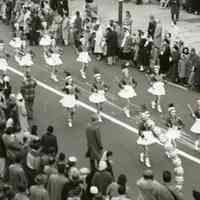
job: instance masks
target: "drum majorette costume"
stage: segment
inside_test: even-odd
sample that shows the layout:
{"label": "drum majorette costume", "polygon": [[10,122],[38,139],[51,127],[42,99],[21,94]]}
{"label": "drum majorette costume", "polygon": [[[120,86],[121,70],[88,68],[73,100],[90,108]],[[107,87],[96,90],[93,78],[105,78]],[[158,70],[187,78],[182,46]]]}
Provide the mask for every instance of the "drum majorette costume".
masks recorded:
{"label": "drum majorette costume", "polygon": [[43,30],[41,34],[42,36],[39,43],[40,46],[47,47],[51,45],[52,40],[49,34],[48,33],[47,26],[47,22],[43,21],[45,22],[42,22]]}
{"label": "drum majorette costume", "polygon": [[[140,153],[140,162],[145,164],[147,167],[151,167],[149,155],[149,151],[148,146],[149,146],[157,142],[157,140],[153,134],[150,127],[149,126],[146,122],[147,120],[151,120],[150,118],[150,114],[148,110],[147,110],[145,106],[143,106],[141,114],[141,120],[142,120],[140,124],[138,129],[139,131],[139,136],[137,140],[137,144],[142,146],[143,148],[143,152]],[[153,120],[152,123],[154,123]]]}
{"label": "drum majorette costume", "polygon": [[97,108],[97,114],[99,121],[102,121],[101,114],[100,116],[100,112],[102,109],[102,104],[107,100],[105,96],[105,94],[108,90],[108,87],[104,82],[101,77],[101,75],[97,70],[94,72],[94,76],[95,80],[93,84],[92,83],[92,87],[91,89],[92,93],[89,97],[89,101],[95,104]]}
{"label": "drum majorette costume", "polygon": [[60,49],[56,47],[56,43],[55,39],[52,39],[51,45],[44,51],[44,57],[47,64],[48,65],[52,67],[51,78],[53,81],[58,82],[57,75],[56,76],[57,72],[57,67],[63,64],[62,59],[61,61],[61,57],[60,59],[62,53]]}
{"label": "drum majorette costume", "polygon": [[33,56],[30,50],[28,50],[28,48],[26,46],[26,42],[24,39],[21,46],[19,49],[18,48],[15,56],[16,63],[17,62],[19,65],[20,66],[24,68],[24,72],[25,71],[28,69],[30,69],[30,67],[34,64],[32,58]]}
{"label": "drum majorette costume", "polygon": [[166,126],[167,124],[168,129],[166,133],[166,136],[173,145],[176,146],[176,142],[175,140],[181,137],[181,130],[184,126],[184,124],[182,120],[178,115],[177,117],[176,109],[174,105],[175,104],[170,104],[168,107],[169,116],[166,121]]}
{"label": "drum majorette costume", "polygon": [[9,66],[7,62],[7,58],[11,56],[5,52],[4,45],[5,45],[3,40],[0,40],[0,73],[1,71],[4,75],[6,73],[8,66]]}
{"label": "drum majorette costume", "polygon": [[126,64],[122,66],[122,73],[123,75],[119,83],[120,90],[118,94],[120,97],[127,100],[127,104],[125,108],[124,107],[124,111],[127,117],[130,118],[130,99],[136,96],[138,96],[137,95],[134,88],[137,86],[137,83],[134,78],[130,75],[129,76],[128,64]]}
{"label": "drum majorette costume", "polygon": [[79,55],[77,59],[78,62],[82,63],[82,67],[80,71],[81,75],[82,78],[85,79],[87,78],[86,75],[87,66],[90,61],[91,63],[91,59],[88,53],[88,45],[89,43],[86,38],[84,38],[84,37],[80,39],[81,45]]}
{"label": "drum majorette costume", "polygon": [[65,96],[60,101],[60,102],[67,110],[69,114],[68,117],[68,123],[69,127],[72,127],[72,122],[75,110],[76,104],[77,106],[77,102],[79,91],[79,90],[74,84],[70,73],[66,72],[65,83],[65,85],[63,89],[61,89],[65,92]]}
{"label": "drum majorette costume", "polygon": [[196,134],[197,138],[195,142],[195,149],[198,150],[199,150],[200,138],[200,99],[198,100],[197,101],[197,110],[192,113],[192,116],[194,119],[195,120],[193,125],[192,125],[191,129],[190,129],[192,133]]}
{"label": "drum majorette costume", "polygon": [[149,75],[150,79],[150,82],[151,86],[148,90],[148,92],[155,96],[157,98],[153,101],[152,102],[152,108],[155,109],[157,108],[158,112],[162,113],[162,109],[160,103],[160,97],[166,94],[165,88],[164,85],[165,87],[165,82],[162,74],[159,74],[159,71],[160,67],[158,66],[154,66],[153,71],[153,73]]}

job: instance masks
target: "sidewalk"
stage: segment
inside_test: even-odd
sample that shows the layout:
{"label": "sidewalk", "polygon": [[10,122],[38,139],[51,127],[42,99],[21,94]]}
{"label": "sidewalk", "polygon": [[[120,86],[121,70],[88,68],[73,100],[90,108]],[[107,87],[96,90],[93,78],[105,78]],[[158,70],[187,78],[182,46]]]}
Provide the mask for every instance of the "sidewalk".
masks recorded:
{"label": "sidewalk", "polygon": [[[133,29],[137,30],[139,29],[146,30],[148,25],[149,17],[152,14],[157,18],[161,20],[164,26],[164,29],[169,30],[171,26],[170,12],[169,9],[162,9],[157,5],[153,4],[149,4],[137,5],[131,2],[129,3],[124,3],[124,11],[128,9],[131,13],[134,21],[133,24]],[[181,35],[180,36],[189,47],[193,47],[200,51],[200,38],[199,40],[200,32],[200,16],[198,16],[181,11],[180,16],[180,22],[178,22],[178,26],[180,30]],[[118,20],[118,0],[94,0],[98,6],[100,16],[102,21],[107,24],[110,19]],[[84,4],[84,0],[71,0],[69,3],[71,14],[74,14],[76,10],[83,11]]]}

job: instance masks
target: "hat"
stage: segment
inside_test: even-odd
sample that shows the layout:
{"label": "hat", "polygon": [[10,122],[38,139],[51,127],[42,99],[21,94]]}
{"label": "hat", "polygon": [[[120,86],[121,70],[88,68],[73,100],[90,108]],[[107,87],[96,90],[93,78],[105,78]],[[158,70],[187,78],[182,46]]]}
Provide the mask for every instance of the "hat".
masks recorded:
{"label": "hat", "polygon": [[158,65],[156,65],[152,68],[156,69],[160,69],[160,66]]}
{"label": "hat", "polygon": [[70,156],[69,158],[68,156],[68,161],[71,162],[76,163],[77,162],[77,158],[74,156]]}
{"label": "hat", "polygon": [[35,177],[35,182],[39,185],[41,185],[45,183],[46,181],[46,176],[44,174],[40,174]]}
{"label": "hat", "polygon": [[107,167],[107,163],[104,161],[100,161],[99,164],[98,168],[100,172],[101,171],[102,171],[106,169]]}
{"label": "hat", "polygon": [[68,80],[72,78],[71,73],[70,73],[66,71],[65,72],[65,80]]}
{"label": "hat", "polygon": [[188,55],[189,53],[189,48],[188,47],[184,47],[182,51],[183,54]]}
{"label": "hat", "polygon": [[88,168],[84,167],[79,170],[82,175],[87,175],[91,172],[90,171]]}
{"label": "hat", "polygon": [[168,108],[168,112],[176,111],[175,107],[173,103],[172,103],[170,104],[169,104]]}
{"label": "hat", "polygon": [[154,176],[154,174],[152,170],[148,169],[149,170],[145,170],[143,174],[143,177],[146,178],[153,178]]}
{"label": "hat", "polygon": [[16,98],[18,101],[23,100],[23,97],[21,93],[18,93],[16,97]]}
{"label": "hat", "polygon": [[94,78],[100,78],[101,76],[101,74],[98,69],[95,68],[94,71]]}
{"label": "hat", "polygon": [[11,118],[9,118],[6,122],[6,128],[13,127],[14,123],[13,119]]}
{"label": "hat", "polygon": [[91,186],[90,189],[90,193],[93,194],[98,194],[98,192],[99,192],[97,187],[95,186]]}
{"label": "hat", "polygon": [[6,82],[10,82],[10,77],[8,76],[4,76],[3,80]]}

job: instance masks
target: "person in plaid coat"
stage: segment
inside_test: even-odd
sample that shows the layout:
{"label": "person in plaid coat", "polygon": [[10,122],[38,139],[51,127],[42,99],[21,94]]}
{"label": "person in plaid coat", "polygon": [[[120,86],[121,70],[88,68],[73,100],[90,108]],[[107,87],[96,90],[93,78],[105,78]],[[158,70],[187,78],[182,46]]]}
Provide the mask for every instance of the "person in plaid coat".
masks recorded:
{"label": "person in plaid coat", "polygon": [[33,107],[35,96],[35,89],[37,85],[37,82],[33,79],[29,73],[26,73],[25,77],[22,83],[21,90],[21,92],[25,101],[26,109],[27,109],[28,119],[33,119]]}

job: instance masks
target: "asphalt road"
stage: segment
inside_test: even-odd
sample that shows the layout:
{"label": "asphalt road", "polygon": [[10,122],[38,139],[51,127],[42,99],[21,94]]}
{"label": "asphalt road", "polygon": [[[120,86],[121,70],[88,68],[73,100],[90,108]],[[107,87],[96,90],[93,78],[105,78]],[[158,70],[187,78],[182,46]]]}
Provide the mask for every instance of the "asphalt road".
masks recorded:
{"label": "asphalt road", "polygon": [[[133,69],[132,72],[139,84],[136,90],[138,95],[132,102],[132,119],[126,119],[121,109],[123,106],[123,101],[117,95],[118,88],[115,80],[120,71],[120,66],[115,66],[109,67],[103,62],[96,62],[93,58],[93,62],[89,66],[89,76],[87,81],[82,80],[79,73],[80,65],[76,61],[76,56],[71,47],[65,48],[63,59],[64,63],[59,70],[59,76],[60,82],[55,84],[49,78],[49,69],[45,64],[41,48],[35,47],[33,50],[36,55],[32,69],[34,77],[41,81],[50,87],[59,90],[63,85],[64,69],[70,71],[73,75],[76,83],[81,89],[81,95],[80,100],[90,106],[94,106],[87,100],[90,93],[90,85],[93,79],[92,74],[94,67],[97,67],[103,74],[107,83],[111,86],[108,99],[110,103],[106,103],[103,111],[114,119],[118,119],[123,123],[137,128],[138,120],[138,113],[139,105],[145,103],[148,105],[152,97],[147,92],[148,85],[146,79],[143,74]],[[68,129],[65,116],[65,112],[59,102],[61,97],[53,92],[39,86],[37,89],[36,100],[34,109],[35,115],[33,123],[38,125],[40,134],[44,133],[47,126],[51,123],[55,128],[55,133],[58,138],[60,150],[64,152],[68,155],[76,155],[79,161],[79,166],[88,166],[88,162],[85,158],[86,146],[85,133],[84,131],[92,112],[81,106],[77,111],[73,127]],[[127,174],[133,198],[138,194],[135,185],[136,181],[141,175],[145,167],[139,163],[138,157],[140,149],[136,144],[137,135],[132,131],[108,120],[104,119],[102,126],[102,138],[105,149],[111,149],[114,153],[114,171],[117,177],[121,172]],[[168,85],[167,88],[168,93],[163,100],[164,114],[160,115],[152,110],[152,115],[159,125],[164,127],[164,120],[167,114],[167,104],[174,101],[178,111],[186,124],[185,134],[177,147],[188,154],[188,158],[182,157],[183,164],[185,171],[185,180],[184,189],[185,199],[192,199],[191,195],[191,191],[194,186],[200,189],[199,184],[199,179],[198,175],[200,164],[199,153],[194,151],[191,146],[194,136],[190,133],[189,128],[192,124],[192,120],[186,107],[186,103],[193,103],[200,95],[191,91],[187,91]],[[171,162],[165,155],[162,147],[158,145],[153,145],[151,149],[151,154],[152,168],[156,174],[156,178],[160,179],[163,170],[169,169],[173,170]],[[11,71],[8,72],[11,77],[11,82],[14,88],[14,91],[18,92],[22,78]],[[9,27],[0,24],[0,38],[9,41],[11,37],[11,33]],[[19,71],[23,71],[16,63],[12,57],[9,61],[10,66]],[[12,52],[11,48],[7,48]]]}

